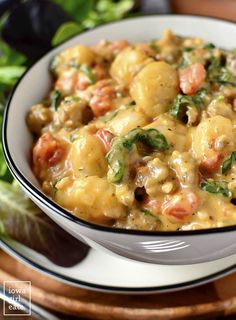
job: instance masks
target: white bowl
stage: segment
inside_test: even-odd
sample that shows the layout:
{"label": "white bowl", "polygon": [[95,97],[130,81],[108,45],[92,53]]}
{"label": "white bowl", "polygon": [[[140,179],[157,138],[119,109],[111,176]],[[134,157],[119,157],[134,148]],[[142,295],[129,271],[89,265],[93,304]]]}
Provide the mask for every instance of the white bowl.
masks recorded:
{"label": "white bowl", "polygon": [[127,39],[131,42],[151,40],[160,37],[164,29],[170,28],[178,35],[202,37],[208,42],[212,42],[218,46],[230,49],[235,47],[236,31],[236,24],[211,18],[192,16],[163,15],[135,18],[121,21],[103,26],[75,37],[54,49],[42,58],[27,71],[17,85],[10,99],[6,108],[3,127],[3,141],[5,155],[10,169],[17,180],[32,200],[51,218],[63,228],[76,237],[83,240],[93,247],[109,251],[122,256],[141,261],[163,264],[191,264],[219,259],[236,253],[236,226],[205,230],[193,231],[161,232],[145,232],[141,231],[117,229],[96,225],[82,220],[74,216],[43,194],[30,166],[30,152],[32,144],[32,137],[26,125],[25,119],[30,106],[38,102],[47,95],[51,84],[51,78],[49,72],[49,63],[58,52],[79,43],[90,45],[97,43],[101,39]]}

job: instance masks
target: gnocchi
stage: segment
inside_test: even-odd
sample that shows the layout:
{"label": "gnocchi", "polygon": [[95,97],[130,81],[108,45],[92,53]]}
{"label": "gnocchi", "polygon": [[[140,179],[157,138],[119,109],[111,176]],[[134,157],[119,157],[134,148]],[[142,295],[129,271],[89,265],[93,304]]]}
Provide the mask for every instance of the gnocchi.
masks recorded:
{"label": "gnocchi", "polygon": [[74,174],[77,177],[91,175],[102,177],[104,176],[107,170],[107,166],[104,157],[104,148],[101,141],[94,135],[88,133],[84,133],[79,135],[76,140],[72,143],[71,150],[71,163]]}
{"label": "gnocchi", "polygon": [[143,51],[139,49],[129,47],[121,51],[114,60],[111,65],[110,71],[111,77],[124,86],[128,88],[135,75],[146,65],[152,61],[152,58],[151,58]]}
{"label": "gnocchi", "polygon": [[118,201],[115,196],[115,190],[114,186],[110,185],[105,179],[100,178],[96,176],[90,176],[88,177],[84,177],[79,180],[72,180],[68,182],[61,187],[56,185],[56,189],[58,186],[58,190],[56,193],[56,200],[63,206],[85,217],[89,220],[91,219],[101,223],[105,221],[108,222],[113,220],[111,219],[116,219],[124,217],[126,214],[126,210],[124,206],[120,203]]}
{"label": "gnocchi", "polygon": [[155,231],[190,230],[226,226],[236,224],[236,93],[235,52],[217,48],[198,38],[177,36],[167,29],[162,38],[151,41],[131,44],[125,40],[108,41],[104,40],[91,47],[80,44],[59,53],[53,60],[51,66],[54,82],[53,87],[47,98],[40,103],[31,107],[26,119],[29,129],[35,137],[32,153],[33,170],[45,193],[76,216],[86,221],[111,227]]}
{"label": "gnocchi", "polygon": [[140,71],[134,79],[131,85],[130,93],[137,105],[139,110],[140,110],[146,115],[151,118],[154,118],[163,113],[167,111],[170,104],[173,99],[174,99],[178,92],[178,81],[177,74],[174,68],[170,65],[162,61],[154,62],[149,64]]}

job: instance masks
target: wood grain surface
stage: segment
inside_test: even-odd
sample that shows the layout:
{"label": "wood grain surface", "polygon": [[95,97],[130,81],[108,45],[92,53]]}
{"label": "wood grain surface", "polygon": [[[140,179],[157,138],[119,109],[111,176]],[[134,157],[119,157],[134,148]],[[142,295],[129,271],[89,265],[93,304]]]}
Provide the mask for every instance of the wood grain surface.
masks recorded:
{"label": "wood grain surface", "polygon": [[[231,315],[236,313],[236,273],[233,274],[209,284],[186,290],[170,293],[142,295],[127,295],[104,293],[87,290],[62,283],[54,279],[48,277],[24,265],[1,251],[0,252],[0,283],[9,280],[23,280],[32,282],[32,301],[49,309],[66,314],[80,316],[92,319],[113,320],[117,319],[136,320],[180,319],[197,318],[211,318],[215,316]],[[16,287],[13,283],[12,287]]]}
{"label": "wood grain surface", "polygon": [[228,19],[234,21],[236,21],[236,1],[234,0],[170,0],[172,12],[174,13],[191,14],[195,14],[215,17],[219,18]]}

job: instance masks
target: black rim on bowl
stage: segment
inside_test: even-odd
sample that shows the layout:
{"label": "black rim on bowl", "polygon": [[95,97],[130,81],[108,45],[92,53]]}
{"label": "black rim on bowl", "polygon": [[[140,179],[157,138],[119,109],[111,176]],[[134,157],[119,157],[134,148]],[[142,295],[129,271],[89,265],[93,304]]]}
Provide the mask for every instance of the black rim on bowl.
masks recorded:
{"label": "black rim on bowl", "polygon": [[[16,90],[17,90],[18,86],[31,69],[45,57],[51,52],[49,52],[42,57],[23,74],[13,89],[6,105],[4,113],[2,133],[3,147],[4,154],[9,168],[12,174],[19,183],[31,194],[39,201],[55,212],[55,213],[84,227],[110,233],[116,233],[133,235],[152,236],[189,236],[223,232],[236,231],[236,225],[216,228],[196,230],[176,231],[150,231],[130,230],[118,228],[114,228],[95,224],[81,219],[68,211],[46,196],[42,191],[37,188],[24,176],[19,168],[15,164],[11,156],[8,145],[7,136],[8,115],[9,115],[12,99]],[[236,27],[235,23],[229,20],[203,16],[193,15],[177,15],[168,14],[164,15],[151,15],[149,16],[158,18],[165,17],[194,17],[225,22],[232,24]],[[144,19],[148,16],[143,16],[145,17],[131,18],[107,24],[106,25],[120,24],[123,21],[138,19]],[[76,35],[58,46],[59,47],[68,41],[80,35]],[[82,34],[92,32],[94,30],[88,30]],[[95,29],[103,28],[105,26],[103,25],[96,28]]]}

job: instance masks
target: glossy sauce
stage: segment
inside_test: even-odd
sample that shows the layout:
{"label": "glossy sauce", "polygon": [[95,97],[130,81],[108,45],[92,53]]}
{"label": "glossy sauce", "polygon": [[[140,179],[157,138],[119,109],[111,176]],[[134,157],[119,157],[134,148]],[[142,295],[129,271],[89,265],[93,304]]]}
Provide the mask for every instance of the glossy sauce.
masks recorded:
{"label": "glossy sauce", "polygon": [[54,82],[54,86],[48,97],[41,103],[31,108],[27,118],[28,127],[36,136],[32,154],[34,172],[42,185],[43,191],[64,207],[80,218],[99,224],[122,228],[146,230],[183,230],[219,227],[236,224],[236,208],[233,203],[236,196],[236,164],[233,153],[236,149],[236,54],[207,44],[201,39],[179,37],[166,30],[162,38],[151,42],[131,44],[124,40],[112,42],[102,41],[90,48],[82,45],[67,49],[56,56],[51,65]]}

